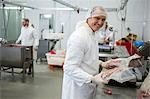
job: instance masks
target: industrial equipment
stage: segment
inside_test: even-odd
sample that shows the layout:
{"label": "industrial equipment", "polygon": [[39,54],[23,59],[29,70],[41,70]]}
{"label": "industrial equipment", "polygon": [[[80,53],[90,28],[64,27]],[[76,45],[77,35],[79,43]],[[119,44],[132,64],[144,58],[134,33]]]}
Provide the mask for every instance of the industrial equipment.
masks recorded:
{"label": "industrial equipment", "polygon": [[146,42],[141,46],[140,46],[138,50],[141,55],[145,57],[146,60],[150,55],[150,41],[148,41]]}
{"label": "industrial equipment", "polygon": [[46,39],[48,40],[44,39],[46,40],[42,39],[39,41],[39,46],[37,52],[37,56],[36,63],[40,58],[40,62],[44,59],[42,58],[46,59],[46,55],[45,54],[50,51],[54,48],[58,40],[59,42],[59,40],[50,39],[52,40],[48,39],[50,40]]}
{"label": "industrial equipment", "polygon": [[[22,81],[25,82],[25,78],[26,78],[25,76],[26,70],[30,65],[31,67],[32,78],[33,77],[34,77],[33,59],[33,57],[32,46],[28,46],[16,45],[4,45],[0,47],[0,78],[1,76],[1,72],[5,72],[12,73],[13,78],[14,77],[14,73],[18,73],[19,72],[15,72],[14,69],[14,68],[18,68],[23,69],[22,77]],[[10,70],[11,68],[11,72]]]}
{"label": "industrial equipment", "polygon": [[99,51],[100,53],[103,52],[111,53],[114,49],[112,46],[106,45],[99,45]]}
{"label": "industrial equipment", "polygon": [[57,42],[61,40],[62,38],[63,40],[64,34],[62,33],[51,33],[45,32],[47,33],[43,33],[42,37],[43,38],[39,40],[39,46],[37,52],[37,57],[36,62],[37,62],[39,58],[41,62],[43,58],[46,59],[45,53],[46,54],[48,52],[49,52],[54,49],[55,46]]}

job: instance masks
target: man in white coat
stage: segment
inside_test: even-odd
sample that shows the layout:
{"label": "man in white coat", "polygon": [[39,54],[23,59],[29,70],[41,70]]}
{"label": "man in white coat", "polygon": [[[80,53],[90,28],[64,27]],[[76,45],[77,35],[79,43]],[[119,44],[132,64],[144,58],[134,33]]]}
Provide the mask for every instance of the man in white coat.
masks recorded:
{"label": "man in white coat", "polygon": [[31,26],[29,24],[29,20],[30,19],[24,18],[22,24],[21,32],[18,39],[17,39],[16,43],[19,43],[21,40],[21,45],[26,46],[33,46],[34,48],[37,47],[39,42],[38,35],[35,31],[35,29]]}
{"label": "man in white coat", "polygon": [[[33,27],[29,25],[29,19],[25,18],[24,17],[22,24],[21,32],[18,39],[17,39],[16,43],[19,43],[21,40],[21,45],[26,46],[31,46],[35,49],[37,49],[39,42],[38,34],[36,33],[34,28]],[[30,65],[28,74],[31,74],[31,67]]]}
{"label": "man in white coat", "polygon": [[99,60],[98,51],[98,37],[97,32],[103,25],[106,19],[107,15],[107,14],[104,8],[100,6],[97,6],[93,8],[85,22],[81,24],[79,28],[74,31],[71,35],[68,41],[67,48],[66,56],[64,66],[64,73],[62,89],[62,99],[94,99],[95,95],[96,88],[96,84],[100,84],[101,82],[100,76],[101,76],[98,71],[99,69],[99,65],[101,65],[103,67],[109,67],[112,61],[103,62]]}

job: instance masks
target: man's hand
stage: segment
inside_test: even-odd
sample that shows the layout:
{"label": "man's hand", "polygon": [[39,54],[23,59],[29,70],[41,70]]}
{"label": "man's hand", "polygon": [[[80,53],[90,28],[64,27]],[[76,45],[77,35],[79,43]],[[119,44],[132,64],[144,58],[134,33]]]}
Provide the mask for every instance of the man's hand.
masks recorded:
{"label": "man's hand", "polygon": [[14,42],[17,44],[19,44],[19,41]]}
{"label": "man's hand", "polygon": [[98,85],[102,84],[103,83],[107,84],[109,82],[105,79],[106,77],[104,79],[103,74],[103,72],[102,72],[96,75],[91,78],[92,82],[93,82]]}
{"label": "man's hand", "polygon": [[105,68],[113,68],[117,66],[118,66],[118,65],[121,61],[122,60],[111,59],[105,62],[102,62],[101,66]]}

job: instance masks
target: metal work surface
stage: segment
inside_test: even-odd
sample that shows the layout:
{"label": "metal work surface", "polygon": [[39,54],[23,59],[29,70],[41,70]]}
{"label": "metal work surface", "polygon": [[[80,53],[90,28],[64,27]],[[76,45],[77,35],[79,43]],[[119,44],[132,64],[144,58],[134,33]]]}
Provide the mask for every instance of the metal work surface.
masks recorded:
{"label": "metal work surface", "polygon": [[2,52],[1,57],[1,61],[0,59],[1,65],[6,66],[11,66],[22,67],[24,59],[23,58],[23,53],[24,55],[23,51],[24,53],[24,48],[20,47],[22,48],[16,48],[18,47],[15,48],[11,47],[13,48],[9,47],[0,47],[0,51]]}
{"label": "metal work surface", "polygon": [[114,50],[113,50],[110,52],[101,52],[99,53],[99,57],[105,58],[109,58],[110,56],[110,58],[117,57],[129,57],[130,56],[127,50],[124,46],[115,46]]}
{"label": "metal work surface", "polygon": [[2,66],[11,66],[15,67],[22,68],[25,61],[26,62],[30,60],[28,59],[32,60],[32,49],[28,47],[22,46],[17,46],[19,47],[15,46],[16,47],[12,46],[2,46],[4,47],[0,47],[1,54],[1,58],[0,61]]}

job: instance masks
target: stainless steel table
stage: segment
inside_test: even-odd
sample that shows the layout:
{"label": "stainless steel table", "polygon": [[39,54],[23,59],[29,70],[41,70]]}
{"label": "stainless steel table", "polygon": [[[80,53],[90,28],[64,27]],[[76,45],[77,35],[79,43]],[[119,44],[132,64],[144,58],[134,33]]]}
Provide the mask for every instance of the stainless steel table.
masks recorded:
{"label": "stainless steel table", "polygon": [[124,47],[126,46],[115,46],[113,51],[112,49],[111,52],[99,52],[99,59],[105,61],[106,61],[112,58],[121,58],[125,57],[123,58],[128,57],[130,56],[126,48]]}
{"label": "stainless steel table", "polygon": [[110,58],[117,57],[129,57],[130,56],[126,48],[124,47],[126,46],[116,46],[113,48],[115,49],[110,52],[99,52],[99,57],[105,58],[109,58],[110,56]]}

